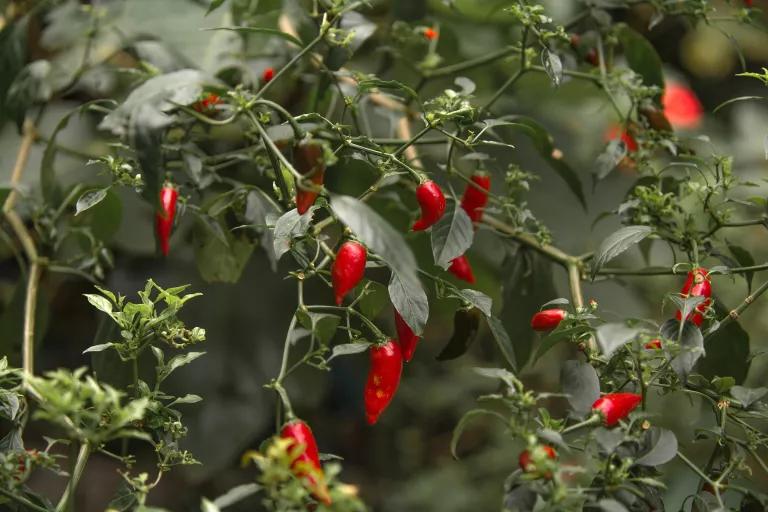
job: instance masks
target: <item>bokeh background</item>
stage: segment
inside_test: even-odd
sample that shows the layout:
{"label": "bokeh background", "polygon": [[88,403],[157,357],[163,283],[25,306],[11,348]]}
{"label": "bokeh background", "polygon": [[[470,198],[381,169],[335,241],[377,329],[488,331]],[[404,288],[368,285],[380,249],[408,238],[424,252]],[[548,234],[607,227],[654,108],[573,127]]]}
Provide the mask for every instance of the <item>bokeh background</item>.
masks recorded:
{"label": "bokeh background", "polygon": [[[186,283],[205,294],[185,308],[185,321],[208,330],[207,356],[173,374],[172,387],[205,397],[201,405],[189,406],[187,446],[204,464],[168,474],[149,502],[175,510],[197,510],[201,496],[215,497],[234,485],[253,479],[253,470],[239,468],[240,455],[274,433],[274,395],[262,385],[277,374],[284,335],[296,302],[294,285],[282,277],[293,265],[286,256],[274,271],[264,250],[257,249],[237,283],[206,283],[199,275],[191,238],[192,218],[181,217],[168,259],[158,257],[155,247],[152,207],[129,190],[122,190],[97,208],[116,263],[105,277],[105,287],[132,296],[150,276],[166,287]],[[365,354],[335,359],[330,373],[307,369],[294,375],[288,385],[296,411],[312,425],[322,450],[344,458],[343,480],[358,485],[365,500],[376,511],[435,511],[498,510],[504,478],[516,467],[520,444],[488,421],[471,424],[460,444],[461,461],[453,460],[448,450],[452,429],[479,394],[494,390],[494,384],[472,374],[471,367],[502,365],[487,331],[463,359],[439,364],[434,358],[451,334],[453,303],[434,301],[428,328],[413,361],[407,366],[397,399],[374,429],[365,424],[362,411],[362,388],[368,364]],[[616,208],[638,175],[617,171],[593,187],[590,172],[605,143],[604,132],[615,119],[604,97],[593,85],[567,80],[556,90],[542,74],[529,74],[496,104],[496,114],[522,113],[535,117],[551,130],[557,145],[582,179],[589,206],[586,212],[525,138],[510,138],[517,150],[493,152],[489,166],[499,191],[507,164],[513,162],[538,176],[527,196],[530,209],[551,229],[556,244],[577,255],[591,250],[619,225],[614,216],[594,223],[599,214]],[[732,97],[766,94],[763,84],[734,74],[768,65],[768,34],[758,28],[730,22],[693,25],[683,18],[665,19],[648,32],[654,9],[642,3],[631,9],[609,9],[610,14],[648,36],[662,58],[667,78],[689,85],[708,112],[699,128],[682,136],[707,134],[718,153],[734,155],[734,172],[761,185],[750,193],[765,196],[768,104],[760,100],[735,103],[712,114],[713,108]],[[414,86],[419,78],[403,63],[388,64],[392,21],[440,27],[438,53],[446,64],[484,55],[517,39],[518,30],[501,10],[508,2],[489,0],[374,0],[366,15],[376,28],[346,66],[375,73]],[[205,17],[207,3],[183,0],[133,0],[126,2],[97,2],[111,8],[122,39],[140,42],[133,51],[163,71],[195,66],[216,75],[239,56],[235,35],[201,30],[230,23],[225,8]],[[47,275],[42,284],[39,369],[90,365],[103,377],[119,381],[122,369],[102,355],[92,358],[81,352],[93,343],[102,319],[82,298],[93,286],[80,278]],[[539,261],[532,277],[511,282],[512,245],[481,229],[469,254],[479,280],[476,288],[492,296],[515,345],[525,348],[536,341],[526,324],[531,312],[546,300],[568,296],[566,276],[561,269]],[[585,286],[586,297],[596,299],[607,317],[642,317],[662,321],[671,314],[660,307],[664,292],[680,288],[681,278],[664,276],[596,282]],[[98,116],[75,116],[58,140],[73,151],[59,153],[56,170],[63,183],[107,183],[86,162],[89,156],[107,153],[110,139],[96,129]],[[14,259],[5,245],[0,255],[0,352],[18,361],[23,293]],[[711,424],[711,414],[696,402],[680,399],[654,401],[657,412],[674,411],[658,420],[672,428],[696,461],[707,457],[708,447],[691,444],[694,427]],[[39,131],[50,135],[61,116],[88,98],[120,94],[122,83],[108,64],[87,75],[88,87],[47,107]],[[102,510],[120,479],[112,461],[94,456],[81,486],[78,510]],[[569,350],[564,348],[521,370],[525,383],[537,390],[559,391],[559,367]],[[289,56],[278,42],[264,38],[263,45],[246,49],[242,76],[258,76],[267,65],[280,66]],[[475,82],[479,105],[516,69],[514,63],[501,61],[462,74]],[[767,348],[764,333],[768,325],[768,299],[763,299],[746,312],[741,323],[750,334],[751,352]],[[757,263],[768,259],[765,228],[759,226],[727,231],[727,241],[747,247]],[[695,477],[673,461],[664,468],[669,483],[668,508],[677,509]],[[313,77],[302,73],[273,91],[274,97],[298,112]],[[0,180],[8,180],[19,140],[15,125],[0,126]],[[747,293],[745,279],[717,276],[715,283],[717,298],[727,307],[734,307]],[[332,191],[354,188],[355,163],[342,162],[328,171],[326,184]],[[569,20],[583,8],[582,2],[542,1],[556,21]],[[35,146],[23,182],[30,194],[38,193],[37,173],[44,145]],[[275,25],[281,1],[253,2],[263,25]],[[367,104],[375,132],[392,137],[392,118]],[[413,203],[382,210],[396,226],[405,229]],[[421,154],[428,171],[445,157],[445,146],[424,146]],[[766,385],[766,365],[756,357],[744,385]],[[426,238],[421,235],[408,235],[425,266],[432,263]],[[330,290],[310,286],[308,302],[330,303]],[[427,98],[452,85],[452,78],[430,82],[422,93]],[[41,475],[32,485],[57,493],[62,481]],[[630,252],[617,262],[634,268],[644,264],[639,252]],[[655,264],[669,264],[669,253],[660,248],[651,252]],[[140,455],[138,467],[151,469],[152,453]],[[32,428],[25,439],[31,447],[43,442]],[[378,323],[395,332],[387,309]],[[766,474],[755,473],[755,486],[768,486]],[[245,180],[248,166],[228,170]],[[565,413],[563,402],[550,403],[556,414]],[[712,1],[718,8],[727,9],[726,1]],[[586,64],[565,59],[570,68]]]}

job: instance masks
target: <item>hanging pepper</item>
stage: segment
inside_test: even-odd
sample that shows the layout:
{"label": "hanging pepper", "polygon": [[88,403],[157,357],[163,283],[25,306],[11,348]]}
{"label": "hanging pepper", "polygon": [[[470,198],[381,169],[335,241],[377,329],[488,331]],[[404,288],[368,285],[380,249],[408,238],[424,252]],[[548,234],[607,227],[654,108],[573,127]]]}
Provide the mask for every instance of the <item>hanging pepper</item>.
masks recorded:
{"label": "hanging pepper", "polygon": [[437,361],[450,360],[458,358],[466,352],[476,338],[480,325],[482,314],[476,307],[469,309],[460,309],[455,312],[454,317],[454,330],[451,338],[441,352],[437,355]]}
{"label": "hanging pepper", "polygon": [[532,454],[530,450],[525,450],[520,453],[518,461],[521,469],[523,472],[531,474],[536,474],[547,479],[551,479],[553,474],[549,471],[547,471],[540,473],[533,458],[537,458],[543,461],[545,457],[554,460],[557,458],[556,452],[552,446],[544,444],[534,447],[535,454]]}
{"label": "hanging pepper", "polygon": [[[323,160],[323,147],[321,144],[312,142],[301,142],[294,149],[294,164],[296,169],[301,175],[309,177],[312,184],[318,186],[322,186],[324,178],[325,166]],[[296,193],[296,202],[298,214],[303,215],[312,205],[318,196],[318,191],[302,189],[297,182]]]}
{"label": "hanging pepper", "polygon": [[340,306],[342,304],[344,296],[356,286],[363,277],[367,258],[367,252],[364,246],[357,242],[353,241],[349,241],[342,244],[337,253],[331,272],[336,304]]}
{"label": "hanging pepper", "polygon": [[476,185],[468,184],[462,196],[461,205],[473,222],[477,223],[481,221],[484,209],[488,201],[488,193],[491,183],[489,174],[478,172],[471,176],[470,181]]}
{"label": "hanging pepper", "polygon": [[[687,278],[681,291],[681,295],[685,298],[691,297],[702,296],[706,299],[696,306],[695,310],[688,315],[687,319],[698,326],[702,324],[705,314],[711,303],[711,283],[708,270],[702,267],[697,267],[687,274]],[[680,321],[682,317],[682,312],[677,310],[676,317]]]}
{"label": "hanging pepper", "polygon": [[545,309],[547,310],[540,311],[534,314],[531,320],[531,326],[533,330],[541,332],[555,329],[562,320],[566,318],[568,314],[567,311],[560,309]]}
{"label": "hanging pepper", "polygon": [[599,413],[602,417],[603,423],[607,428],[616,425],[620,420],[625,418],[638,406],[642,399],[641,395],[633,393],[613,393],[600,396],[592,405],[593,412]]}
{"label": "hanging pepper", "polygon": [[193,109],[201,113],[211,112],[216,105],[221,103],[221,98],[217,94],[213,93],[207,93],[199,100],[192,105]]}
{"label": "hanging pepper", "polygon": [[405,362],[409,362],[412,358],[420,337],[414,334],[409,325],[405,321],[396,309],[394,309],[395,324],[399,343],[401,347],[402,355]]}
{"label": "hanging pepper", "polygon": [[431,41],[437,38],[438,37],[438,33],[435,29],[431,28],[425,28],[423,32],[424,37],[428,40]]}
{"label": "hanging pepper", "polygon": [[658,350],[662,348],[661,340],[657,338],[651,340],[644,345],[644,348],[650,350]]}
{"label": "hanging pepper", "polygon": [[375,424],[382,413],[387,408],[399,386],[403,363],[403,357],[400,345],[394,340],[390,340],[381,345],[373,346],[370,351],[370,369],[364,391],[364,399],[367,423],[371,425]]}
{"label": "hanging pepper", "polygon": [[419,185],[416,190],[416,197],[421,209],[421,216],[413,225],[412,229],[415,231],[421,231],[427,229],[438,221],[442,216],[446,207],[446,200],[440,188],[435,182],[430,180]]}
{"label": "hanging pepper", "polygon": [[298,478],[302,479],[317,499],[327,505],[331,505],[331,499],[328,491],[319,457],[318,447],[310,427],[303,421],[296,419],[285,424],[281,431],[281,438],[293,441],[288,448],[291,455],[294,451],[301,452],[292,459],[291,469]]}
{"label": "hanging pepper", "polygon": [[475,278],[473,274],[472,268],[468,260],[464,254],[452,260],[448,270],[456,277],[471,284],[475,284]]}
{"label": "hanging pepper", "polygon": [[173,228],[176,210],[176,206],[178,197],[178,191],[174,185],[170,182],[165,182],[161,189],[159,198],[160,202],[160,208],[155,217],[156,223],[156,232],[162,254],[167,257],[169,251],[169,241]]}
{"label": "hanging pepper", "polygon": [[274,68],[270,67],[266,67],[268,68],[265,68],[262,74],[262,82],[266,84],[267,83],[271,81],[274,77],[275,73]]}

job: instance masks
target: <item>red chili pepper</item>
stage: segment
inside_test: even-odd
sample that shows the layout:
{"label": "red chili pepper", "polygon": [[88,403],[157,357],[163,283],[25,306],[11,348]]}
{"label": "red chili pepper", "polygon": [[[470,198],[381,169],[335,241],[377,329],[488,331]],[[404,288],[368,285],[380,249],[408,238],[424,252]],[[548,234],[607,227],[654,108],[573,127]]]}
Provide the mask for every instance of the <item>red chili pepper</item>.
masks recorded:
{"label": "red chili pepper", "polygon": [[612,124],[606,131],[604,138],[606,141],[610,141],[619,138],[624,142],[628,153],[632,153],[638,151],[638,144],[634,137],[627,131],[622,129],[620,125],[616,124]]}
{"label": "red chili pepper", "polygon": [[199,100],[192,105],[195,110],[199,112],[207,112],[213,109],[213,107],[221,102],[221,98],[216,94],[212,93],[208,93]]}
{"label": "red chili pepper", "polygon": [[169,240],[173,228],[178,196],[178,191],[172,183],[166,182],[163,186],[160,192],[160,209],[156,214],[156,232],[162,254],[167,257],[169,251]]}
{"label": "red chili pepper", "polygon": [[581,42],[581,36],[578,34],[574,33],[570,35],[569,39],[569,43],[572,48],[576,49],[580,46]]}
{"label": "red chili pepper", "polygon": [[448,270],[456,277],[471,284],[475,284],[475,278],[470,263],[464,254],[452,260]]}
{"label": "red chili pepper", "polygon": [[363,277],[367,258],[367,252],[364,246],[357,242],[349,241],[342,244],[338,251],[331,271],[336,303],[338,305],[342,304],[344,296],[356,286]]}
{"label": "red chili pepper", "polygon": [[[520,453],[518,462],[521,469],[527,473],[537,473],[538,471],[532,455],[529,450],[525,450]],[[552,446],[544,444],[535,448],[535,450],[540,450],[544,456],[553,460],[557,458],[556,452]],[[551,472],[547,471],[542,476],[548,479],[552,477]]]}
{"label": "red chili pepper", "polygon": [[488,201],[488,193],[491,183],[489,175],[484,173],[474,173],[470,179],[476,186],[468,184],[462,197],[461,205],[473,222],[476,223],[481,222],[484,209]]}
{"label": "red chili pepper", "polygon": [[626,418],[632,410],[638,406],[642,399],[641,395],[633,393],[610,393],[602,396],[595,401],[592,406],[592,411],[602,414],[603,422],[606,427],[610,427],[615,425],[622,419]]}
{"label": "red chili pepper", "polygon": [[589,49],[585,55],[585,61],[592,65],[596,67],[599,66],[599,57],[597,52],[596,49],[592,48],[590,49]]}
{"label": "red chili pepper", "polygon": [[421,231],[426,229],[436,223],[442,216],[446,207],[446,203],[445,198],[440,188],[435,182],[430,180],[419,185],[416,190],[416,196],[421,208],[421,218],[416,221],[412,228],[415,231]]}
{"label": "red chili pepper", "polygon": [[[703,315],[708,309],[711,303],[711,282],[709,276],[708,270],[702,267],[698,267],[688,273],[687,278],[681,291],[681,295],[685,298],[699,296],[707,298],[697,306],[693,312],[689,314],[687,320],[689,320],[699,327],[702,323],[704,318]],[[676,318],[681,321],[682,315],[681,310],[676,312]]]}
{"label": "red chili pepper", "polygon": [[262,79],[263,83],[267,83],[271,81],[274,78],[275,72],[274,68],[270,67],[268,67],[263,71],[262,75]]}
{"label": "red chili pepper", "polygon": [[409,362],[412,358],[420,337],[414,334],[410,327],[401,316],[398,311],[394,309],[395,324],[399,343],[401,347],[402,354],[404,361]]}
{"label": "red chili pepper", "polygon": [[536,331],[549,331],[555,329],[562,320],[566,318],[568,314],[567,311],[560,309],[545,309],[547,310],[540,311],[533,315],[531,322],[531,327]]}
{"label": "red chili pepper", "polygon": [[291,468],[296,476],[304,480],[316,498],[327,505],[331,505],[331,499],[325,482],[323,470],[319,458],[318,447],[311,429],[305,422],[296,419],[285,424],[281,431],[281,438],[293,441],[289,446],[289,450],[293,451],[298,445],[304,450],[292,460]]}
{"label": "red chili pepper", "polygon": [[651,340],[644,345],[645,350],[646,349],[653,350],[658,350],[662,348],[662,344],[660,339],[656,338]]}
{"label": "red chili pepper", "polygon": [[[324,178],[325,166],[323,160],[323,146],[317,143],[307,142],[296,146],[294,150],[294,164],[298,172],[304,176],[308,176],[313,184],[319,186],[323,184]],[[312,206],[318,196],[318,192],[310,190],[303,189],[297,185],[296,194],[296,202],[298,214],[302,215]]]}
{"label": "red chili pepper", "polygon": [[423,34],[426,39],[431,41],[432,40],[436,39],[438,37],[438,33],[435,29],[431,28],[428,28],[424,29]]}
{"label": "red chili pepper", "polygon": [[664,113],[673,127],[688,129],[697,127],[700,123],[703,116],[703,108],[696,94],[687,86],[672,82],[666,85],[662,98],[662,102]]}
{"label": "red chili pepper", "polygon": [[371,425],[375,424],[382,413],[388,406],[399,386],[403,363],[403,358],[400,345],[394,340],[390,340],[382,345],[371,347],[370,356],[371,365],[364,391],[364,398],[367,422]]}
{"label": "red chili pepper", "polygon": [[743,0],[744,5],[749,8],[753,7],[753,0]]}

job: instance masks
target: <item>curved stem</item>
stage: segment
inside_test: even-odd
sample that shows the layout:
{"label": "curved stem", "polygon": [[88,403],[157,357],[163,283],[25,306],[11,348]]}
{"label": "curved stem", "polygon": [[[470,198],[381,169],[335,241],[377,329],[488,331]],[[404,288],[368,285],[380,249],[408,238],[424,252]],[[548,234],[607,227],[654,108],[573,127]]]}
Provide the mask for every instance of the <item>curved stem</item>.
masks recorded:
{"label": "curved stem", "polygon": [[90,443],[86,442],[81,444],[75,464],[68,484],[55,510],[57,512],[63,512],[74,508],[69,506],[73,501],[75,496],[75,492],[83,473],[91,452],[91,448]]}

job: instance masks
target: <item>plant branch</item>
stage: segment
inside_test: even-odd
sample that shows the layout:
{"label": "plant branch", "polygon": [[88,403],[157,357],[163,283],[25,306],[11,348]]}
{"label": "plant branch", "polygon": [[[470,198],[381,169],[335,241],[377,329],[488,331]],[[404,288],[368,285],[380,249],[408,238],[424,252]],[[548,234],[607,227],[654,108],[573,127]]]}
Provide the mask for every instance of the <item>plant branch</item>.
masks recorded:
{"label": "plant branch", "polygon": [[487,214],[483,214],[483,223],[504,234],[510,237],[521,244],[531,248],[560,264],[566,266],[574,260],[574,257],[568,254],[556,247],[539,241],[533,236],[503,222]]}
{"label": "plant branch", "polygon": [[39,512],[50,512],[49,510],[30,501],[23,497],[10,492],[4,489],[0,488],[0,494],[32,510]]}
{"label": "plant branch", "polygon": [[737,321],[742,312],[748,308],[755,300],[768,290],[768,280],[762,284],[751,294],[746,297],[739,306],[729,312],[719,323],[717,330],[708,332],[705,338],[705,340],[711,337],[713,333],[734,321]]}
{"label": "plant branch", "polygon": [[87,441],[81,444],[75,464],[68,484],[56,508],[56,512],[63,512],[71,508],[69,506],[74,499],[75,495],[75,491],[84,471],[86,465],[91,452],[91,446]]}

